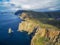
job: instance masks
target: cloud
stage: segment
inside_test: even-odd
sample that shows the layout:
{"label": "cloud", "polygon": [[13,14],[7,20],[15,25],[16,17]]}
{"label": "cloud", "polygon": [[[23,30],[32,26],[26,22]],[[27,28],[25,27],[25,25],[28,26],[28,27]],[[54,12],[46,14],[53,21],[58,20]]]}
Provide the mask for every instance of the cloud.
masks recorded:
{"label": "cloud", "polygon": [[43,10],[41,9],[51,10],[55,10],[60,9],[60,1],[58,0],[9,0],[9,2],[5,1],[4,5],[8,7],[12,10],[16,10],[21,9],[26,10],[24,9],[29,10],[34,10],[38,9]]}
{"label": "cloud", "polygon": [[60,2],[59,0],[10,0],[10,2],[15,4],[17,7],[20,6],[21,6],[22,9],[40,9],[49,8],[51,10],[55,10],[56,5],[58,8],[59,5],[57,4],[60,4],[59,2]]}
{"label": "cloud", "polygon": [[3,11],[1,12],[6,11],[15,11],[19,9],[16,7],[15,8],[15,4],[5,1],[6,2],[0,2],[0,11]]}

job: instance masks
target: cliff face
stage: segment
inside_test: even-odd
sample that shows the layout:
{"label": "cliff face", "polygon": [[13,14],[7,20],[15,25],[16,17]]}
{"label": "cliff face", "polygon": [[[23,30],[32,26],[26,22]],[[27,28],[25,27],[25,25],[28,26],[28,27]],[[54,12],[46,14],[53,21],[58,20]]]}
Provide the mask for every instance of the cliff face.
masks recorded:
{"label": "cliff face", "polygon": [[42,30],[38,30],[38,32],[36,32],[35,36],[32,38],[31,45],[60,45],[60,31],[51,30],[41,29]]}
{"label": "cliff face", "polygon": [[[31,34],[31,33],[34,34],[31,41],[31,45],[59,45],[60,44],[60,31],[59,31],[60,29],[58,29],[57,27],[54,26],[49,24],[44,24],[44,23],[47,23],[45,22],[46,21],[45,19],[46,19],[46,17],[44,16],[45,18],[41,18],[39,17],[40,16],[40,14],[38,15],[36,13],[35,14],[31,12],[24,12],[19,16],[23,21],[19,24],[18,31],[27,31],[28,32],[28,34]],[[43,20],[44,19],[44,23],[41,22],[41,20]],[[36,32],[33,32],[33,30],[35,30],[36,27]],[[49,18],[47,18],[48,20]],[[33,33],[32,32],[33,32]]]}
{"label": "cliff face", "polygon": [[23,30],[28,32],[31,33],[32,32],[34,28],[38,26],[38,24],[34,22],[34,21],[30,19],[30,16],[26,13],[22,13],[20,17],[23,21],[19,24],[18,31],[23,31]]}

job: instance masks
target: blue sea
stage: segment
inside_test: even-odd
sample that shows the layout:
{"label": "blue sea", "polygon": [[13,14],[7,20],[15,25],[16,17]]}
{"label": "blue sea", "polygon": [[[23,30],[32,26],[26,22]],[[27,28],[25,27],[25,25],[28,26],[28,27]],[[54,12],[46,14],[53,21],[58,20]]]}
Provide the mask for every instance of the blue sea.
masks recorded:
{"label": "blue sea", "polygon": [[[0,12],[0,45],[30,45],[30,40],[28,35],[27,32],[20,32],[16,31],[18,30],[19,22],[20,24],[22,20],[19,18],[18,17],[18,16],[13,13],[15,12]],[[14,32],[10,34],[9,35],[8,30],[10,27],[13,31]]]}

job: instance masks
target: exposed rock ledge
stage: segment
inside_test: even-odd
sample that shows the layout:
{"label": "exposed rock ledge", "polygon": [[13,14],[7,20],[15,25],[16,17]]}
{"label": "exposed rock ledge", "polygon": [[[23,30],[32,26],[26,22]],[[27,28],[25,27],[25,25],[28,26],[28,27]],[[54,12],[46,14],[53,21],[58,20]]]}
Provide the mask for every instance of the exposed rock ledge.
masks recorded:
{"label": "exposed rock ledge", "polygon": [[23,31],[23,30],[28,32],[31,33],[34,29],[34,28],[38,26],[39,25],[34,22],[35,21],[30,20],[30,15],[29,17],[27,13],[22,13],[21,17],[20,15],[19,17],[23,20],[25,21],[23,21],[19,24],[18,31]]}
{"label": "exposed rock ledge", "polygon": [[[29,34],[33,31],[35,27],[38,27],[34,36],[31,41],[31,45],[60,45],[60,31],[47,28],[41,28],[38,23],[37,25],[34,21],[30,20],[29,14],[28,16],[26,13],[21,13],[23,14],[19,17],[24,20],[25,21],[23,21],[19,24],[18,31],[24,31],[22,30],[29,32]],[[42,39],[39,38],[43,38],[44,36],[44,39],[40,40]],[[41,40],[41,42],[39,41]],[[49,41],[46,41],[47,40]]]}

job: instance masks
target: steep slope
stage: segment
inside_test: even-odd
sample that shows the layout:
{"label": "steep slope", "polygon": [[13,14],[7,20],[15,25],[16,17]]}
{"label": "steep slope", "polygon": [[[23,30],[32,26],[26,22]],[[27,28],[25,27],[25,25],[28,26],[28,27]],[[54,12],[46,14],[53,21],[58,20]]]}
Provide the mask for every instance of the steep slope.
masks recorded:
{"label": "steep slope", "polygon": [[[23,21],[19,24],[18,31],[24,31],[28,32],[28,33],[31,37],[31,45],[59,45],[60,43],[60,28],[58,27],[60,27],[59,23],[60,24],[59,20],[56,19],[60,17],[59,13],[60,15],[60,13],[54,12],[36,12],[30,11],[26,11],[24,12],[19,16]],[[32,31],[35,30],[34,32]],[[56,15],[55,16],[55,14],[56,14]]]}

